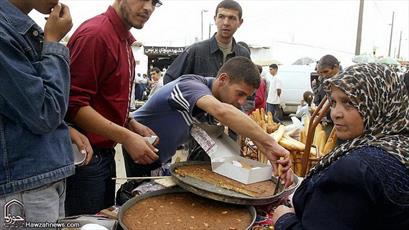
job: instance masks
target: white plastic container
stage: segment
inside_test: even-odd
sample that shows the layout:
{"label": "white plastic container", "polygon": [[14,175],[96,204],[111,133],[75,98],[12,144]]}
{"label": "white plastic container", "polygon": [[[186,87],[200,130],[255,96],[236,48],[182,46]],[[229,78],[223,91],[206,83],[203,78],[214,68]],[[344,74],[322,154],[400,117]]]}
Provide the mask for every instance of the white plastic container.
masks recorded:
{"label": "white plastic container", "polygon": [[272,175],[272,166],[253,160],[245,158],[240,156],[240,149],[239,145],[223,132],[206,129],[206,131],[210,137],[215,143],[215,146],[209,155],[211,160],[212,171],[232,179],[240,182],[244,184],[249,184],[263,181],[271,179]]}
{"label": "white plastic container", "polygon": [[76,144],[72,144],[73,151],[74,155],[74,164],[76,165],[80,165],[85,161],[87,154],[85,154],[81,153]]}

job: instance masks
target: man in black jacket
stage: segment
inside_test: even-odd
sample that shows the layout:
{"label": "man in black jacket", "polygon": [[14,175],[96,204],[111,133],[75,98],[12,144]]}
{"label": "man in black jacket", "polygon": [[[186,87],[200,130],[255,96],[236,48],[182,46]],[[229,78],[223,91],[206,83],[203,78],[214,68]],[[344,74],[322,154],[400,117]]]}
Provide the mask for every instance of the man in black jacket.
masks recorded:
{"label": "man in black jacket", "polygon": [[216,77],[218,71],[225,61],[236,56],[242,56],[250,58],[250,53],[246,48],[236,43],[233,36],[236,31],[241,25],[243,21],[242,16],[242,8],[235,0],[224,0],[217,5],[214,18],[217,29],[217,33],[211,38],[194,44],[184,50],[174,61],[169,67],[164,77],[164,84],[166,84],[185,74],[195,74],[206,77]]}

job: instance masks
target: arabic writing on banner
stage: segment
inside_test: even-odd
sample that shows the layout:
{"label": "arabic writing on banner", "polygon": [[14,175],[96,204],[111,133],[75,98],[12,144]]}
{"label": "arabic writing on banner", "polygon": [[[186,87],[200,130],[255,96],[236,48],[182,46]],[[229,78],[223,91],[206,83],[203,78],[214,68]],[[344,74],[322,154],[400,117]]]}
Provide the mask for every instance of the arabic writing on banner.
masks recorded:
{"label": "arabic writing on banner", "polygon": [[144,51],[145,55],[155,55],[172,56],[176,56],[183,52],[183,51],[185,47],[170,47],[152,46],[144,46]]}

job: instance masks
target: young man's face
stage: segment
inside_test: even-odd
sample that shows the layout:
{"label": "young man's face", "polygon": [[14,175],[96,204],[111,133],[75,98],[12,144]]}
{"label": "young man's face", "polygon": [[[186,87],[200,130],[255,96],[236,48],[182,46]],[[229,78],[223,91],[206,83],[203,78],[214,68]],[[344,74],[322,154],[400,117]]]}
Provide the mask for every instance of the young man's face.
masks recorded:
{"label": "young man's face", "polygon": [[240,109],[246,102],[248,96],[252,95],[252,94],[255,90],[255,88],[247,84],[243,81],[235,83],[230,81],[231,80],[227,80],[224,85],[220,88],[220,92],[219,93],[220,97],[219,100],[225,103],[231,104],[232,105]]}
{"label": "young man's face", "polygon": [[336,75],[339,71],[339,67],[325,67],[321,68],[318,68],[318,74],[324,78],[330,78]]}
{"label": "young man's face", "polygon": [[152,80],[157,81],[159,80],[160,76],[160,74],[155,71],[151,71],[153,72],[150,72],[150,74],[152,78]]}
{"label": "young man's face", "polygon": [[50,14],[52,9],[54,8],[54,6],[58,4],[59,0],[31,0],[32,8],[39,12],[43,14]]}
{"label": "young man's face", "polygon": [[237,29],[241,26],[243,20],[239,17],[239,11],[230,9],[220,8],[217,11],[217,15],[214,17],[215,23],[217,27],[217,34],[223,38],[229,39],[232,38]]}
{"label": "young man's face", "polygon": [[269,70],[271,75],[274,76],[277,74],[277,69],[271,68],[270,66]]}
{"label": "young man's face", "polygon": [[149,19],[156,7],[154,6],[159,2],[156,0],[119,0],[119,6],[120,16],[125,22],[127,24],[131,27],[133,27],[137,29],[142,29],[144,25]]}

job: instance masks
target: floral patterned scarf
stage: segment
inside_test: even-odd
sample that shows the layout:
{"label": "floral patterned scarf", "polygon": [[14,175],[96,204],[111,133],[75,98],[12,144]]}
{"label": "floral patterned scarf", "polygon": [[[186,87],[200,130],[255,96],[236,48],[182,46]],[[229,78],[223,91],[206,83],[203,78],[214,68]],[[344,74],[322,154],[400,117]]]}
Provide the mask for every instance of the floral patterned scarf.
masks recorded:
{"label": "floral patterned scarf", "polygon": [[350,67],[338,75],[326,80],[323,85],[328,96],[332,86],[338,87],[347,95],[354,107],[358,110],[362,117],[364,122],[364,131],[363,135],[347,141],[336,148],[320,160],[315,167],[311,169],[307,176],[310,176],[324,169],[345,155],[349,154],[352,150],[360,147],[369,146],[379,147],[395,157],[409,169],[409,101],[407,89],[402,77],[390,66],[379,64],[369,63],[371,64],[358,64]]}

